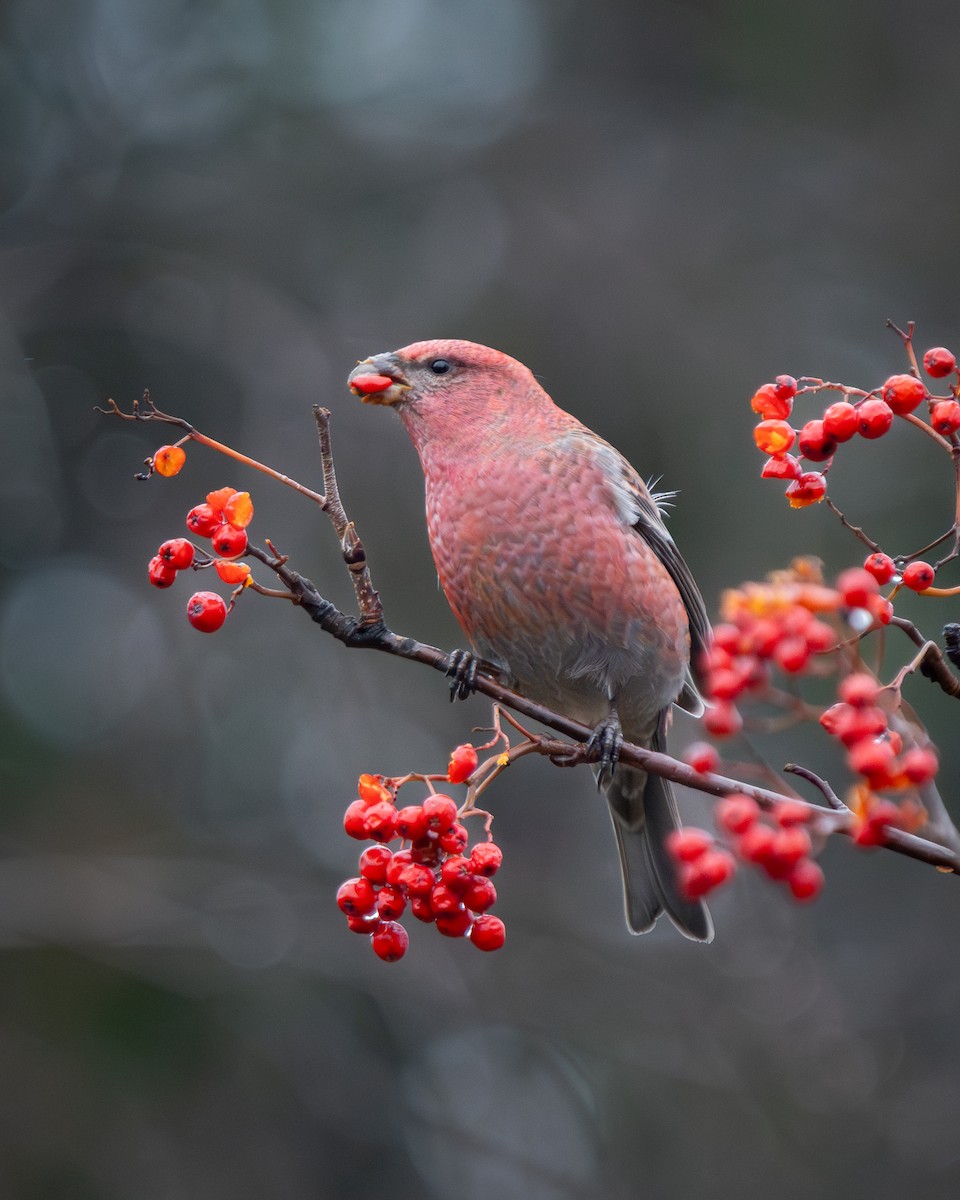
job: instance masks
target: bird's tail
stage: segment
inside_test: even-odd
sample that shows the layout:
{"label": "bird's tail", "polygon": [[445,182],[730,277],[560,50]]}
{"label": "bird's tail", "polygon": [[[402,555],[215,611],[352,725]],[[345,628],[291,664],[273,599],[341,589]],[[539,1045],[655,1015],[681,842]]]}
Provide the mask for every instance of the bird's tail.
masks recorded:
{"label": "bird's tail", "polygon": [[[632,933],[640,934],[649,931],[663,911],[683,935],[693,940],[710,942],[715,934],[708,909],[702,900],[688,900],[681,894],[675,864],[667,849],[667,837],[681,823],[670,783],[662,777],[646,773],[636,768],[622,765],[617,768],[607,792],[622,865],[627,923]],[[652,749],[663,750],[663,727],[654,736]]]}

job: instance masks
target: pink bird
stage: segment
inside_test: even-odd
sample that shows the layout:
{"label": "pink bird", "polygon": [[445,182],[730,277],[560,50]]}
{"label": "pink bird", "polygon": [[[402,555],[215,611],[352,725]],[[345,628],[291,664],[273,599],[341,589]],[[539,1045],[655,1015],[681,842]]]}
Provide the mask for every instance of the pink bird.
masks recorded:
{"label": "pink bird", "polygon": [[687,937],[709,942],[714,929],[705,904],[682,895],[665,839],[680,823],[670,784],[658,776],[615,763],[622,740],[661,750],[673,703],[697,713],[703,709],[691,670],[710,636],[701,594],[664,523],[662,510],[640,476],[616,449],[553,403],[526,366],[499,351],[466,341],[435,339],[369,358],[350,372],[350,388],[365,401],[395,407],[418,452],[425,480],[428,534],[441,585],[476,654],[493,663],[521,694],[595,728],[591,744],[601,752],[599,779],[605,785],[623,869],[627,923],[635,934],[648,931],[663,911]]}

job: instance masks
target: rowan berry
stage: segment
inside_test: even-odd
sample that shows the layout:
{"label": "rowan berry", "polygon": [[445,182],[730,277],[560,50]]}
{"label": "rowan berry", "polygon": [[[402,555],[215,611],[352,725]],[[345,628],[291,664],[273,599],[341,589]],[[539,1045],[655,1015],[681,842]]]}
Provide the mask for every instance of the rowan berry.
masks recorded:
{"label": "rowan berry", "polygon": [[872,575],[862,568],[849,568],[840,574],[836,582],[836,587],[841,596],[843,605],[848,608],[865,608],[869,603],[870,597],[878,592],[878,583]]}
{"label": "rowan berry", "polygon": [[784,420],[764,420],[757,425],[754,430],[754,439],[757,446],[763,453],[770,455],[784,454],[790,449],[796,438],[795,430]]}
{"label": "rowan berry", "polygon": [[347,835],[358,840],[366,840],[368,836],[368,829],[366,821],[367,806],[360,800],[354,800],[347,808],[344,817],[344,829]]}
{"label": "rowan berry", "polygon": [[247,535],[244,530],[236,528],[225,521],[211,534],[214,553],[223,558],[228,559],[239,557],[246,551],[248,543]]}
{"label": "rowan berry", "polygon": [[879,595],[871,597],[871,601],[868,607],[871,614],[878,623],[882,625],[886,625],[890,623],[894,612],[893,604],[887,599]]}
{"label": "rowan berry", "polygon": [[350,388],[356,394],[376,394],[384,391],[393,385],[395,381],[389,377],[377,374],[370,374],[356,376],[350,380]]}
{"label": "rowan berry", "polygon": [[206,499],[207,504],[216,512],[221,515],[220,520],[224,519],[222,515],[229,500],[236,494],[236,489],[230,486],[226,486],[215,490],[207,494]]}
{"label": "rowan berry", "polygon": [[214,567],[219,578],[224,582],[232,586],[244,583],[251,575],[251,570],[248,564],[220,559],[215,559]]}
{"label": "rowan berry", "polygon": [[429,821],[421,805],[410,805],[402,808],[398,811],[396,819],[396,832],[401,838],[413,841],[421,839],[426,833],[429,825]]}
{"label": "rowan berry", "polygon": [[439,843],[439,834],[434,830],[428,830],[424,836],[413,841],[410,848],[413,862],[433,867],[441,860],[442,852]]}
{"label": "rowan berry", "polygon": [[369,839],[382,843],[392,841],[396,836],[397,811],[393,803],[389,801],[384,801],[373,805],[367,806],[365,816]]}
{"label": "rowan berry", "polygon": [[737,847],[740,856],[746,861],[762,865],[767,861],[772,851],[775,835],[774,831],[770,826],[757,821],[746,829],[740,838]]}
{"label": "rowan berry", "polygon": [[496,902],[497,896],[496,887],[490,879],[475,877],[463,895],[463,901],[466,908],[470,911],[476,913],[483,913]]}
{"label": "rowan berry", "polygon": [[893,747],[888,741],[862,738],[849,748],[847,761],[852,770],[864,776],[873,788],[882,788],[890,784],[896,756]]}
{"label": "rowan berry", "polygon": [[906,566],[902,573],[902,581],[904,586],[919,593],[932,586],[935,576],[934,568],[929,564],[920,560],[912,562]]}
{"label": "rowan berry", "polygon": [[896,573],[896,567],[892,558],[881,552],[876,552],[869,555],[864,562],[863,568],[877,580],[878,584],[882,585],[888,583]]}
{"label": "rowan berry", "polygon": [[475,877],[474,867],[470,859],[459,855],[449,856],[443,863],[440,872],[440,881],[452,891],[458,894],[464,893],[473,881]]}
{"label": "rowan berry", "polygon": [[160,555],[152,557],[148,565],[148,577],[151,584],[158,588],[166,588],[172,585],[176,578],[176,569],[167,563]]}
{"label": "rowan berry", "polygon": [[667,848],[672,857],[678,862],[690,863],[695,861],[709,850],[714,844],[714,840],[707,831],[696,827],[689,826],[672,830],[668,835],[666,841]]}
{"label": "rowan berry", "polygon": [[[413,863],[411,851],[407,848],[395,852],[387,865],[386,874],[386,883],[396,886],[402,883],[404,872]],[[432,872],[428,889],[432,884]]]}
{"label": "rowan berry", "polygon": [[388,962],[394,962],[403,957],[409,947],[409,936],[402,925],[394,921],[383,921],[371,936],[371,944],[375,954],[382,960]]}
{"label": "rowan berry", "polygon": [[817,863],[810,859],[806,858],[797,862],[785,879],[795,900],[801,903],[814,900],[822,890],[824,882],[823,872]]}
{"label": "rowan berry", "polygon": [[720,764],[720,756],[715,747],[705,742],[696,742],[687,747],[683,756],[688,765],[699,774],[703,774],[716,771]]}
{"label": "rowan berry", "polygon": [[[393,857],[392,852],[384,845],[378,844],[365,848],[361,853],[359,859],[359,866],[360,874],[374,884],[386,884],[388,867]],[[354,800],[354,804],[363,803]]]}
{"label": "rowan berry", "polygon": [[374,910],[376,902],[376,893],[369,879],[360,877],[350,879],[341,884],[336,895],[337,904],[345,914],[355,916],[362,916],[370,913]]}
{"label": "rowan berry", "polygon": [[797,394],[797,380],[792,376],[785,374],[781,374],[776,377],[774,383],[774,389],[777,396],[782,400],[792,399]]}
{"label": "rowan berry", "polygon": [[873,802],[868,810],[861,815],[853,836],[854,843],[862,847],[883,845],[886,841],[886,826],[898,827],[901,821],[901,810],[893,801],[879,800]]}
{"label": "rowan berry", "polygon": [[410,911],[417,919],[426,923],[432,923],[435,919],[436,915],[433,910],[428,895],[413,895],[410,899]]}
{"label": "rowan berry", "polygon": [[456,855],[462,855],[470,838],[464,825],[457,822],[438,836],[437,843],[438,847],[447,854]]}
{"label": "rowan berry", "polygon": [[358,783],[358,796],[365,804],[370,805],[383,802],[393,802],[393,794],[383,781],[382,777],[366,773],[359,776]]}
{"label": "rowan berry", "polygon": [[807,831],[798,826],[791,826],[775,831],[769,854],[763,864],[768,874],[773,878],[786,878],[799,861],[808,856],[811,850],[811,841]]}
{"label": "rowan berry", "polygon": [[880,683],[871,675],[865,672],[859,672],[848,675],[839,683],[838,694],[841,701],[855,708],[861,708],[874,704],[881,689]]}
{"label": "rowan berry", "polygon": [[167,565],[178,571],[189,568],[193,562],[195,553],[193,545],[188,539],[177,538],[163,542],[158,550],[158,556]]}
{"label": "rowan berry", "polygon": [[250,494],[244,491],[232,493],[223,506],[223,519],[232,526],[238,529],[245,529],[251,522],[254,514],[254,510]]}
{"label": "rowan berry", "polygon": [[735,735],[742,728],[743,720],[738,710],[734,704],[724,701],[718,701],[707,708],[703,718],[704,726],[709,733],[716,737],[726,737]]}
{"label": "rowan berry", "polygon": [[866,439],[873,440],[881,437],[889,431],[893,421],[893,411],[883,399],[871,398],[862,402],[858,409],[859,418],[858,433]]}
{"label": "rowan berry", "polygon": [[495,843],[488,841],[474,846],[469,857],[474,874],[485,877],[491,877],[498,871],[502,862],[502,851]]}
{"label": "rowan berry", "polygon": [[433,794],[425,799],[422,806],[424,814],[427,819],[429,827],[442,832],[449,829],[456,822],[457,816],[457,806],[453,798],[440,794]]}
{"label": "rowan berry", "polygon": [[207,503],[197,505],[188,512],[186,519],[186,523],[189,529],[198,536],[209,537],[215,533],[222,523],[220,515]]}
{"label": "rowan berry", "polygon": [[735,872],[735,863],[731,855],[725,850],[715,849],[708,851],[692,863],[684,863],[681,868],[679,879],[681,889],[687,899],[694,900],[707,894],[730,879]]}
{"label": "rowan berry", "polygon": [[211,633],[220,629],[226,620],[227,614],[227,607],[224,601],[218,594],[206,591],[202,591],[194,594],[187,603],[187,617],[192,626],[202,632]]}
{"label": "rowan berry", "polygon": [[745,690],[746,684],[746,677],[739,670],[732,668],[720,668],[710,672],[708,689],[711,699],[726,701],[733,700]]}
{"label": "rowan berry", "polygon": [[945,347],[934,347],[926,351],[923,356],[923,364],[926,371],[932,378],[942,378],[948,376],[956,369],[957,362],[955,354]]}
{"label": "rowan berry", "polygon": [[[410,861],[399,873],[399,883],[403,885],[411,895],[430,895],[435,885],[435,878],[432,870],[426,865]],[[394,882],[388,870],[388,883]]]}
{"label": "rowan berry", "polygon": [[469,931],[473,920],[469,912],[463,906],[452,911],[441,912],[436,915],[435,922],[438,932],[445,936],[453,938],[463,937]]}
{"label": "rowan berry", "polygon": [[374,912],[370,914],[358,915],[347,915],[347,924],[350,931],[360,934],[371,934],[381,925],[381,919],[377,913]]}
{"label": "rowan berry", "polygon": [[452,751],[448,766],[447,777],[450,783],[455,784],[462,783],[472,775],[478,764],[478,755],[472,744],[464,744],[458,746]]}
{"label": "rowan berry", "polygon": [[827,407],[823,415],[823,426],[826,436],[839,443],[848,441],[857,433],[859,425],[859,416],[855,406],[846,401],[839,401]]}
{"label": "rowan berry", "polygon": [[935,752],[929,747],[913,747],[904,754],[901,761],[901,770],[911,783],[919,785],[927,782],[937,774],[938,766],[938,758]]}
{"label": "rowan berry", "polygon": [[791,507],[798,508],[805,507],[822,501],[826,493],[826,481],[824,475],[818,472],[805,472],[787,487],[785,494]]}
{"label": "rowan berry", "polygon": [[400,917],[406,909],[407,901],[402,889],[394,886],[386,885],[380,889],[376,896],[376,910],[380,918],[386,920],[394,920]]}
{"label": "rowan berry", "polygon": [[811,461],[822,462],[832,457],[837,450],[837,442],[826,433],[823,420],[811,420],[804,425],[800,431],[798,439],[798,445],[801,455]]}
{"label": "rowan berry", "polygon": [[882,398],[895,414],[905,415],[914,411],[927,395],[926,387],[920,379],[907,373],[889,377],[881,389]]}
{"label": "rowan berry", "polygon": [[784,420],[790,416],[793,405],[792,396],[781,395],[775,384],[765,384],[760,387],[751,400],[751,408],[764,419]]}
{"label": "rowan berry", "polygon": [[185,452],[181,447],[173,445],[164,445],[157,450],[153,457],[153,468],[156,473],[164,477],[172,477],[178,474],[184,465],[186,456]]}
{"label": "rowan berry", "polygon": [[760,811],[759,804],[751,797],[738,792],[724,797],[716,803],[714,811],[715,820],[720,827],[732,834],[742,834],[759,819]]}
{"label": "rowan berry", "polygon": [[790,454],[781,454],[770,457],[764,465],[761,472],[761,477],[785,480],[796,480],[803,472],[799,459]]}
{"label": "rowan berry", "polygon": [[801,801],[788,799],[776,803],[772,810],[772,815],[777,824],[784,828],[805,824],[810,820],[812,813],[811,807]]}
{"label": "rowan berry", "polygon": [[807,628],[804,635],[811,653],[822,653],[835,648],[837,641],[837,636],[834,630],[824,622],[815,619]]}
{"label": "rowan berry", "polygon": [[934,404],[930,416],[930,422],[934,430],[944,436],[950,436],[960,428],[960,404],[955,400],[946,400]]}
{"label": "rowan berry", "polygon": [[438,883],[431,889],[430,896],[431,907],[436,914],[458,911],[463,907],[460,894],[443,883]]}
{"label": "rowan berry", "polygon": [[477,919],[470,930],[469,937],[474,946],[483,951],[494,951],[500,949],[505,943],[505,927],[503,921],[499,918],[489,914],[485,914]]}
{"label": "rowan berry", "polygon": [[808,663],[810,656],[810,649],[805,638],[801,636],[792,636],[785,638],[779,642],[774,651],[774,659],[781,669],[790,674],[796,674],[802,672]]}

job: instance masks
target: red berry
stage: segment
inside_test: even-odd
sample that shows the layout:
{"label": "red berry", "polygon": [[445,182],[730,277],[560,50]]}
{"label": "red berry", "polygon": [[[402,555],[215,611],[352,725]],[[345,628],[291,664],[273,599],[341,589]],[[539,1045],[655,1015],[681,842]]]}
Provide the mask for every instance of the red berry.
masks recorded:
{"label": "red berry", "polygon": [[371,944],[375,954],[381,959],[388,962],[394,962],[403,957],[409,947],[409,936],[403,926],[395,921],[383,921],[371,936]]}
{"label": "red berry", "polygon": [[[360,874],[374,884],[382,884],[386,883],[388,867],[393,857],[392,852],[385,846],[379,844],[368,847],[361,852],[359,859],[359,866]],[[353,804],[360,804],[358,800]]]}
{"label": "red berry", "polygon": [[672,857],[678,862],[690,863],[695,861],[709,850],[714,844],[714,840],[707,831],[696,827],[685,827],[676,829],[669,833],[666,840],[667,848]]}
{"label": "red berry", "polygon": [[798,508],[805,507],[822,501],[826,493],[826,479],[820,472],[805,472],[787,487],[785,494],[791,507]]}
{"label": "red berry", "polygon": [[927,393],[926,388],[922,381],[913,375],[901,374],[888,378],[881,390],[882,399],[895,414],[904,415],[912,413],[924,399]]}
{"label": "red berry", "polygon": [[763,453],[770,455],[785,454],[791,447],[796,437],[795,432],[787,422],[782,420],[764,420],[757,425],[754,430],[754,439],[757,446]]}
{"label": "red berry", "polygon": [[442,856],[439,844],[439,836],[436,831],[428,830],[426,835],[412,842],[411,847],[412,860],[416,863],[424,864],[431,867],[436,865]]}
{"label": "red berry", "polygon": [[502,862],[502,850],[494,843],[489,841],[474,846],[471,852],[470,857],[473,872],[478,875],[486,877],[491,877],[498,871]]}
{"label": "red berry", "polygon": [[897,828],[902,824],[903,815],[897,804],[888,800],[879,800],[872,803],[867,813],[862,816],[853,838],[856,844],[862,846],[872,846],[883,845],[886,841],[886,825]]}
{"label": "red berry", "polygon": [[474,878],[463,895],[463,901],[465,906],[469,911],[477,913],[484,912],[496,902],[497,896],[496,887],[489,878]]}
{"label": "red berry", "polygon": [[801,801],[785,800],[775,804],[772,813],[774,820],[783,828],[806,824],[812,816],[811,808]]}
{"label": "red berry", "polygon": [[450,855],[462,855],[467,845],[469,838],[466,828],[458,822],[439,835],[437,844],[441,850]]}
{"label": "red berry", "polygon": [[441,882],[455,893],[460,894],[464,893],[473,881],[475,877],[474,869],[471,860],[459,855],[447,857],[441,868]]}
{"label": "red berry", "polygon": [[880,683],[871,675],[864,672],[857,672],[848,676],[841,681],[838,688],[838,694],[841,701],[855,708],[861,708],[874,704],[881,689]]}
{"label": "red berry", "polygon": [[782,374],[777,376],[774,382],[774,390],[778,398],[782,400],[792,399],[797,394],[797,380],[791,376],[786,374]]}
{"label": "red berry", "polygon": [[798,479],[802,473],[802,466],[797,458],[789,454],[782,454],[769,457],[761,472],[761,477],[788,480]]}
{"label": "red berry", "polygon": [[448,829],[456,822],[458,809],[455,801],[450,797],[439,794],[434,794],[425,799],[422,806],[424,814],[427,819],[429,827],[442,832]]}
{"label": "red berry", "polygon": [[179,538],[166,541],[158,548],[158,556],[169,566],[177,570],[189,568],[193,561],[195,552],[192,544],[186,539]]}
{"label": "red berry", "polygon": [[860,419],[856,407],[846,401],[839,401],[827,407],[823,415],[823,426],[826,436],[839,443],[848,441],[857,433]]}
{"label": "red berry", "polygon": [[376,373],[355,376],[350,382],[351,391],[356,395],[368,395],[380,393],[390,388],[396,382],[391,378]]}
{"label": "red berry", "polygon": [[170,565],[158,555],[152,558],[148,565],[148,577],[151,584],[158,588],[166,588],[172,585],[176,578],[176,569]]}
{"label": "red berry", "polygon": [[722,700],[733,700],[744,691],[746,684],[746,678],[739,670],[728,668],[720,668],[711,671],[709,676],[708,691],[711,699]]}
{"label": "red berry", "polygon": [[809,855],[811,848],[811,841],[807,831],[798,826],[791,826],[775,832],[769,855],[764,863],[765,868],[772,878],[786,878],[799,861]]}
{"label": "red berry", "polygon": [[896,755],[890,743],[884,740],[861,739],[848,750],[847,761],[852,770],[866,777],[872,787],[881,788],[889,784]]}
{"label": "red berry", "polygon": [[430,904],[429,896],[412,896],[410,899],[410,909],[413,915],[419,920],[425,922],[433,922],[436,916]]}
{"label": "red berry", "polygon": [[703,896],[729,880],[735,872],[735,863],[731,855],[725,850],[714,849],[707,852],[693,863],[684,863],[680,872],[680,887],[687,899],[693,900]]}
{"label": "red berry", "polygon": [[204,503],[196,506],[188,512],[186,522],[189,529],[198,536],[209,537],[218,529],[222,522],[221,515],[208,504]]}
{"label": "red berry", "polygon": [[368,879],[361,877],[348,880],[341,884],[336,895],[337,904],[346,915],[361,916],[371,913],[374,909],[376,901],[376,895],[372,884]]}
{"label": "red berry", "polygon": [[741,730],[743,722],[739,712],[733,703],[722,701],[718,701],[709,707],[703,717],[704,726],[709,733],[717,737],[723,737],[732,736]]}
{"label": "red berry", "polygon": [[429,825],[429,821],[421,805],[410,805],[402,808],[397,812],[396,821],[396,832],[401,838],[413,841],[421,839],[426,833]]}
{"label": "red berry", "polygon": [[212,544],[214,553],[220,557],[227,559],[235,558],[243,554],[247,550],[248,540],[245,530],[239,529],[224,521],[215,531],[212,536]]}
{"label": "red berry", "polygon": [[462,907],[461,895],[442,882],[434,886],[430,893],[430,901],[432,909],[436,914],[447,913],[457,911]]}
{"label": "red berry", "polygon": [[396,835],[396,829],[397,811],[392,802],[384,801],[366,807],[366,823],[369,837],[376,842],[390,842]]}
{"label": "red berry", "polygon": [[832,457],[838,447],[836,441],[830,438],[825,431],[824,422],[820,420],[811,420],[804,425],[800,431],[798,441],[798,445],[801,455],[814,462],[822,462]]}
{"label": "red berry", "polygon": [[787,673],[800,673],[806,666],[810,657],[810,648],[805,638],[801,636],[783,638],[776,647],[773,657],[777,664]]}
{"label": "red berry", "polygon": [[737,848],[740,855],[745,861],[762,864],[767,861],[772,851],[775,835],[774,830],[769,826],[758,821],[746,829],[739,841]]}
{"label": "red berry", "polygon": [[934,347],[926,351],[923,356],[923,364],[926,371],[932,378],[942,378],[947,376],[955,370],[957,361],[955,355],[948,349],[944,347]]}
{"label": "red berry", "polygon": [[742,834],[758,820],[760,813],[759,805],[753,798],[743,794],[735,793],[722,798],[715,805],[714,814],[717,824],[731,834]]}
{"label": "red berry", "polygon": [[901,769],[911,783],[919,785],[927,782],[936,775],[938,768],[938,759],[936,754],[930,747],[913,747],[902,756]]}
{"label": "red berry", "polygon": [[451,784],[460,784],[470,777],[478,764],[478,756],[474,747],[470,744],[464,744],[456,747],[451,754],[448,766],[448,779]]}
{"label": "red berry", "polygon": [[919,560],[911,563],[905,568],[902,574],[902,581],[904,586],[917,592],[922,592],[933,585],[935,574],[934,568],[929,564]]}
{"label": "red berry", "polygon": [[367,806],[360,800],[354,800],[347,808],[344,818],[344,828],[347,835],[358,840],[366,840],[368,836],[368,829],[366,821]]}
{"label": "red berry", "polygon": [[818,864],[810,859],[800,859],[787,876],[786,881],[794,898],[799,902],[805,902],[813,900],[817,897],[822,889],[824,881],[824,875]]}
{"label": "red berry", "polygon": [[443,912],[437,915],[435,922],[438,932],[445,936],[454,938],[464,936],[470,929],[472,922],[472,918],[469,912],[462,907],[453,911]]}
{"label": "red berry", "polygon": [[893,422],[893,411],[882,399],[872,398],[863,401],[858,408],[859,420],[858,431],[861,436],[871,440],[879,438],[888,432]]}
{"label": "red berry", "polygon": [[494,951],[500,949],[505,943],[505,929],[503,921],[495,916],[488,914],[479,917],[473,925],[470,931],[470,940],[477,948],[483,951]]}
{"label": "red berry", "polygon": [[871,598],[869,609],[870,613],[879,624],[884,625],[889,624],[894,613],[893,604],[887,599],[878,595]]}
{"label": "red berry", "polygon": [[720,763],[720,755],[714,746],[704,742],[698,742],[690,745],[684,752],[684,758],[694,771],[701,774],[716,771]]}
{"label": "red berry", "polygon": [[182,447],[171,445],[165,445],[158,449],[153,457],[153,469],[162,476],[169,477],[177,475],[184,465],[186,455]]}
{"label": "red berry", "polygon": [[960,429],[960,404],[955,400],[939,401],[933,405],[930,418],[931,424],[935,431],[944,436],[949,436]]}
{"label": "red berry", "polygon": [[406,898],[401,888],[388,885],[381,888],[376,897],[376,909],[379,916],[385,920],[393,920],[399,918],[405,910],[407,903]]}
{"label": "red berry", "polygon": [[862,741],[876,738],[887,732],[887,716],[884,711],[874,706],[869,706],[859,709],[848,708],[848,714],[841,719],[841,726],[836,735],[846,748],[850,748]]}
{"label": "red berry", "polygon": [[194,594],[187,603],[187,617],[193,627],[202,632],[212,633],[220,629],[227,617],[227,607],[223,599],[216,593],[204,591]]}
{"label": "red berry", "polygon": [[815,619],[805,631],[805,636],[809,650],[813,653],[823,653],[836,647],[837,636],[834,630],[824,622]]}
{"label": "red berry", "polygon": [[783,420],[789,417],[793,406],[792,396],[781,395],[775,384],[765,384],[756,392],[751,401],[752,410],[765,419],[772,419]]}
{"label": "red berry", "polygon": [[871,596],[878,592],[878,584],[876,579],[862,568],[849,568],[841,573],[836,582],[836,587],[841,596],[843,605],[848,608],[867,608]]}
{"label": "red berry", "polygon": [[888,583],[896,573],[896,568],[892,559],[887,555],[881,552],[876,552],[869,555],[863,564],[863,568],[877,580],[878,584],[882,585]]}
{"label": "red berry", "polygon": [[[401,884],[404,871],[412,864],[411,850],[405,849],[393,853],[391,860],[387,865],[386,874],[386,883],[393,885]],[[429,874],[432,882],[432,873]]]}
{"label": "red berry", "polygon": [[[404,886],[411,895],[430,895],[435,885],[435,879],[432,869],[422,864],[411,862],[404,866],[400,872],[398,882]],[[390,872],[388,872],[388,882],[393,883]]]}
{"label": "red berry", "polygon": [[350,931],[361,934],[370,934],[376,931],[379,927],[381,923],[381,918],[375,913],[358,916],[354,915],[347,915],[347,924]]}

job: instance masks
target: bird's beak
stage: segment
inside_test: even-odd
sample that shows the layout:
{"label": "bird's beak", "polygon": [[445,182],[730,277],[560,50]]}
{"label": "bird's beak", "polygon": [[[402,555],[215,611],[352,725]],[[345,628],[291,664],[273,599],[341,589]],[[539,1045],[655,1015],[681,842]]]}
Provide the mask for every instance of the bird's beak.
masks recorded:
{"label": "bird's beak", "polygon": [[348,383],[353,394],[360,397],[363,402],[392,406],[402,401],[410,386],[395,356],[388,353],[372,356],[358,363],[348,376]]}

